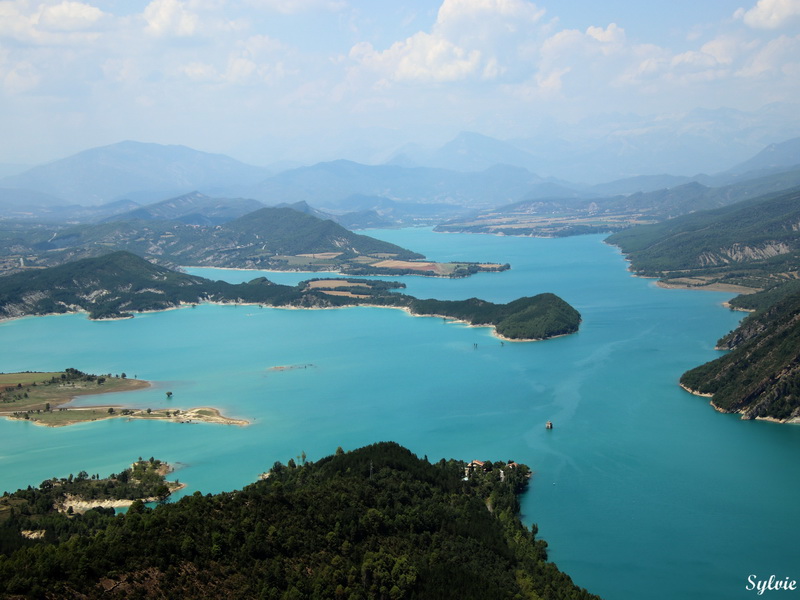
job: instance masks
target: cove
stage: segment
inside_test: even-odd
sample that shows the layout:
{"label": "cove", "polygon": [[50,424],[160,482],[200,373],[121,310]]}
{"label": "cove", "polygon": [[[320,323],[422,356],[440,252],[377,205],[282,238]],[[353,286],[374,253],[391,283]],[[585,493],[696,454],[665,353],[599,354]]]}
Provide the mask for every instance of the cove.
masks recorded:
{"label": "cove", "polygon": [[[305,451],[310,459],[382,440],[395,440],[421,456],[520,461],[536,471],[530,489],[522,500],[525,521],[539,524],[540,535],[550,543],[550,557],[580,585],[608,599],[747,598],[748,576],[757,572],[799,578],[800,554],[796,542],[800,513],[799,427],[741,420],[714,412],[704,399],[689,395],[676,385],[682,372],[717,356],[713,344],[743,317],[722,307],[729,294],[660,289],[652,281],[631,277],[618,250],[602,243],[602,236],[542,239],[432,233],[426,229],[369,231],[370,235],[422,252],[430,259],[511,263],[511,270],[456,280],[404,277],[406,292],[420,298],[461,299],[475,296],[497,302],[553,291],[582,312],[580,333],[540,343],[502,343],[488,330],[382,308],[299,310],[207,305],[144,315],[125,321],[91,322],[82,315],[29,318],[0,323],[0,364],[3,371],[77,368],[91,373],[123,372],[156,382],[153,388],[118,398],[132,406],[217,407],[228,415],[252,420],[249,428],[113,420],[54,429],[0,419],[0,488],[11,490],[82,470],[103,475],[121,470],[136,458],[154,456],[179,465],[175,476],[189,486],[182,493],[227,491],[248,484],[277,460],[285,462]],[[190,273],[236,282],[252,279],[262,273],[189,268]],[[278,283],[293,283],[319,274],[263,273]],[[77,401],[86,404],[113,401],[96,397]],[[277,372],[273,366],[303,366]]]}

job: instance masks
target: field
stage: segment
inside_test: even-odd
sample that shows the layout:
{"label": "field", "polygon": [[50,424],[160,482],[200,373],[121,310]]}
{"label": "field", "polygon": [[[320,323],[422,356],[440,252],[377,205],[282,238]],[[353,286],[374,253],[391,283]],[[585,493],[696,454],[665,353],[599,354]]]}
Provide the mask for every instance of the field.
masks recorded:
{"label": "field", "polygon": [[0,374],[0,416],[28,421],[41,425],[56,427],[91,421],[120,417],[135,419],[156,419],[182,423],[205,422],[224,424],[247,425],[246,421],[224,417],[215,408],[197,408],[186,410],[157,408],[153,409],[131,409],[108,405],[89,407],[66,407],[62,406],[78,396],[130,391],[148,387],[150,382],[118,376],[101,376],[87,375],[71,369],[64,372],[28,372]]}

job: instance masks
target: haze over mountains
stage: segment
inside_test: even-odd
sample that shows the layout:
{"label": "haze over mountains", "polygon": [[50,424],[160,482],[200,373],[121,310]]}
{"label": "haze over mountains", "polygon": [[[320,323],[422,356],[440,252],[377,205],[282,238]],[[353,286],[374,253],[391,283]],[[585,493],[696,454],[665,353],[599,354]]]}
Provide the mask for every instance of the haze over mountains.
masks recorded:
{"label": "haze over mountains", "polygon": [[[55,220],[100,220],[122,214],[156,202],[177,198],[196,191],[210,198],[244,199],[226,202],[233,218],[244,214],[229,205],[247,200],[252,209],[260,207],[251,201],[272,205],[302,202],[330,214],[362,213],[359,218],[345,220],[351,227],[444,220],[474,209],[491,208],[526,200],[562,198],[598,198],[660,190],[696,182],[708,187],[719,187],[787,170],[800,163],[800,137],[768,146],[754,156],[715,175],[678,176],[666,174],[643,175],[592,185],[563,181],[538,175],[535,170],[542,159],[518,145],[473,133],[463,133],[432,153],[407,151],[394,157],[387,165],[368,165],[342,160],[291,169],[274,174],[263,168],[245,164],[226,156],[201,152],[182,146],[167,146],[129,141],[99,148],[95,148],[0,179],[0,216],[8,218],[49,217]],[[210,218],[207,214],[198,218],[205,223]],[[191,212],[180,216],[189,219]]]}

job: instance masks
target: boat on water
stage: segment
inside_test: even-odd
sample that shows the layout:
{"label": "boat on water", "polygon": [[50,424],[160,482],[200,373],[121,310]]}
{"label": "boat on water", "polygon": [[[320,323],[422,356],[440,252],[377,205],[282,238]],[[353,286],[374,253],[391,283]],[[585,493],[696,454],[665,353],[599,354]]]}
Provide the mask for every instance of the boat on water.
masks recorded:
{"label": "boat on water", "polygon": [[553,425],[551,421],[547,421],[546,424],[546,429],[553,429]]}

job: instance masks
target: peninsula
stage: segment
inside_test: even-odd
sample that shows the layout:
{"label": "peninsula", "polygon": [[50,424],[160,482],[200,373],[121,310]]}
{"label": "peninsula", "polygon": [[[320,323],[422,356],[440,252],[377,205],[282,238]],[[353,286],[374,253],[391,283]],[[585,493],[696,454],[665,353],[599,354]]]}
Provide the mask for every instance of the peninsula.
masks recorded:
{"label": "peninsula", "polygon": [[115,393],[142,389],[150,386],[149,382],[127,377],[125,373],[114,375],[97,375],[87,374],[73,368],[69,368],[62,372],[25,372],[0,374],[0,415],[12,419],[26,420],[39,425],[54,427],[64,426],[85,422],[116,418],[165,420],[173,422],[186,423],[204,422],[221,424],[248,425],[247,421],[223,416],[217,409],[205,407],[185,410],[160,408],[154,409],[142,409],[122,408],[116,405],[108,405],[85,407],[67,407],[63,406],[78,396]]}
{"label": "peninsula", "polygon": [[175,269],[187,265],[207,267],[291,271],[332,271],[352,275],[413,275],[455,278],[465,277],[480,272],[502,271],[509,268],[508,264],[468,262],[437,262],[424,260],[423,255],[388,242],[350,231],[335,222],[286,207],[265,207],[224,223],[203,225],[160,218],[143,218],[139,210],[122,219],[98,224],[83,224],[66,226],[45,224],[18,225],[12,236],[0,235],[0,274],[60,265],[83,258],[97,257],[113,250],[132,252],[162,266]]}
{"label": "peninsula", "polygon": [[167,481],[166,476],[174,470],[170,465],[152,457],[147,461],[140,457],[129,468],[101,479],[99,475],[84,471],[61,478],[53,478],[43,481],[37,489],[18,490],[0,497],[0,530],[17,529],[17,535],[28,540],[46,540],[58,535],[50,529],[57,515],[66,515],[69,519],[93,510],[100,514],[113,516],[118,508],[128,508],[137,503],[164,502],[171,494],[186,486],[176,481]]}
{"label": "peninsula", "polygon": [[[530,468],[513,461],[478,461],[420,459],[396,443],[384,442],[310,461],[274,462],[268,477],[236,491],[204,495],[200,492],[151,509],[137,502],[122,516],[96,510],[71,518],[55,511],[48,496],[39,503],[40,489],[21,490],[14,495],[14,502],[27,502],[27,512],[20,510],[0,523],[0,596],[111,598],[151,597],[328,598],[543,598],[598,600],[547,559],[547,543],[537,537],[537,526],[526,527],[520,520],[518,495],[528,486]],[[28,538],[22,531],[41,531],[40,539]]]}
{"label": "peninsula", "polygon": [[520,340],[541,340],[577,331],[581,315],[562,299],[552,294],[541,294],[500,305],[475,298],[461,301],[422,300],[393,291],[404,287],[402,283],[356,279],[325,279],[302,282],[296,286],[275,284],[262,276],[240,285],[211,280],[173,271],[125,251],[117,251],[95,258],[89,258],[40,270],[17,273],[0,278],[0,319],[36,315],[87,312],[92,319],[123,318],[132,317],[134,312],[153,311],[206,302],[301,308],[326,308],[367,305],[403,308],[414,314],[443,316],[462,320],[471,324],[493,326],[499,335]]}

